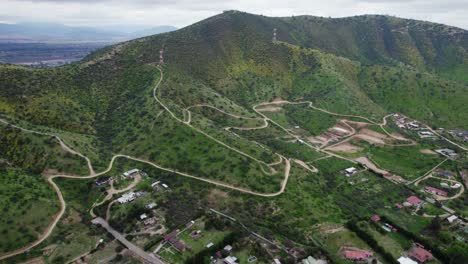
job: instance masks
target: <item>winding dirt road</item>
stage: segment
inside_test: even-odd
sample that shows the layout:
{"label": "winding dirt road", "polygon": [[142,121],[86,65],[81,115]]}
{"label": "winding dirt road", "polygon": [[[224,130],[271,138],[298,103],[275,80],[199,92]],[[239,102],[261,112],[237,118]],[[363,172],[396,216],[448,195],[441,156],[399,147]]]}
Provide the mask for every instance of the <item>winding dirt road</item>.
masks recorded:
{"label": "winding dirt road", "polygon": [[[54,181],[57,178],[84,179],[88,179],[98,177],[107,173],[112,169],[114,163],[117,158],[124,158],[148,164],[156,168],[177,174],[186,177],[212,184],[217,186],[226,188],[253,195],[264,197],[273,197],[282,194],[286,187],[289,178],[290,170],[290,160],[278,154],[280,161],[285,161],[284,178],[281,184],[280,190],[274,193],[262,193],[253,191],[245,188],[233,186],[229,184],[208,179],[193,175],[170,168],[167,168],[149,161],[121,154],[117,154],[112,157],[108,166],[104,171],[97,173],[94,170],[91,162],[88,157],[66,145],[64,141],[58,136],[53,134],[26,129],[9,123],[6,120],[0,119],[0,122],[18,129],[24,132],[53,137],[57,139],[64,150],[72,154],[77,155],[86,160],[89,171],[89,176],[78,176],[61,174],[49,176],[46,178],[56,192],[60,203],[60,211],[54,216],[52,221],[43,233],[39,235],[38,239],[30,244],[16,250],[0,255],[0,260],[2,260],[21,254],[37,246],[49,237],[65,212],[66,208],[66,202],[60,189]],[[223,143],[189,124],[186,124],[190,127],[224,146],[256,161],[263,164],[273,170],[270,164],[280,164],[276,162],[268,164]],[[159,100],[156,95],[156,90],[163,78],[162,71],[158,68],[161,73],[161,77],[153,92],[153,97],[170,113],[172,117],[181,122],[186,123],[179,119],[163,104]]]}

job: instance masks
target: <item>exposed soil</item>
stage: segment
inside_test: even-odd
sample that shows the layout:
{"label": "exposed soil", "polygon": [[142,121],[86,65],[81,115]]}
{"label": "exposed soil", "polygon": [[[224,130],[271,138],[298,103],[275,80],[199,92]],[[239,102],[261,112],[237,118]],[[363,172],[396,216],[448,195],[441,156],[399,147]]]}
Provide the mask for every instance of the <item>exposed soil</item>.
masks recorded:
{"label": "exposed soil", "polygon": [[343,142],[343,143],[333,146],[327,149],[329,150],[338,152],[355,153],[360,151],[364,149],[363,148],[349,143],[350,142]]}
{"label": "exposed soil", "polygon": [[437,153],[429,149],[421,149],[420,152],[425,154],[429,154],[436,155]]}
{"label": "exposed soil", "polygon": [[266,106],[262,106],[262,107],[257,109],[257,111],[266,112],[273,112],[282,110],[284,108],[277,106],[272,105],[268,105]]}

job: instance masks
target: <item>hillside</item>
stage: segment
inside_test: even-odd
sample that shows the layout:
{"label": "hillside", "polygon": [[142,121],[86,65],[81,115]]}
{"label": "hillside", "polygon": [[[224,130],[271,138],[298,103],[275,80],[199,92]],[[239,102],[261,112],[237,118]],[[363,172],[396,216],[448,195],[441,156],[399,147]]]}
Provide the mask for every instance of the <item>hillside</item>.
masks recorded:
{"label": "hillside", "polygon": [[[71,200],[71,211],[62,206],[57,222],[63,214],[69,223],[72,213],[79,214],[80,234],[89,238],[100,232],[87,226],[91,207],[102,214],[113,197],[105,187],[96,187],[93,178],[74,187],[80,176],[49,175],[50,170],[82,176],[89,168],[89,178],[105,175],[118,177],[125,168],[142,167],[152,175],[136,187],[152,190],[150,181],[162,177],[174,189],[161,194],[157,201],[169,211],[183,209],[178,224],[199,217],[200,208],[185,209],[192,198],[197,205],[225,210],[258,229],[275,230],[281,241],[292,239],[315,252],[327,252],[327,257],[338,263],[348,263],[337,253],[340,246],[328,233],[313,232],[327,226],[340,225],[339,230],[363,245],[368,245],[355,235],[352,224],[376,213],[387,215],[390,222],[408,218],[399,225],[418,236],[432,221],[408,210],[395,212],[392,205],[421,192],[411,185],[421,174],[441,165],[458,172],[466,168],[465,142],[454,143],[439,135],[429,140],[420,138],[417,132],[398,128],[389,113],[398,112],[435,128],[467,129],[468,95],[468,35],[466,30],[431,23],[384,16],[362,16],[336,19],[313,17],[273,18],[233,11],[229,11],[176,31],[137,39],[107,47],[94,52],[78,63],[52,69],[34,69],[10,65],[0,65],[0,124],[2,131],[0,164],[4,173],[22,178],[47,174],[49,184],[56,178],[72,178],[56,181],[63,189],[66,200]],[[463,252],[466,248],[447,242],[441,250],[437,241],[430,244],[439,252],[437,258],[448,260],[450,250]],[[138,209],[129,212],[120,212],[110,220],[122,227],[136,219]],[[431,149],[452,147],[460,153],[460,163],[435,154]],[[344,177],[341,170],[358,165],[360,182]],[[316,139],[330,134],[333,129],[340,139],[320,142]],[[37,197],[52,197],[50,188],[43,187]],[[348,153],[335,146],[342,143],[356,151]],[[160,48],[164,49],[164,65],[158,66]],[[413,238],[397,236],[396,240],[409,244]],[[278,29],[278,41],[272,41],[273,28]],[[57,228],[68,234],[67,224],[61,223]],[[36,237],[28,235],[20,241],[33,241]],[[385,167],[365,165],[376,161]],[[71,254],[55,260],[65,262]],[[46,181],[37,181],[34,185],[45,185]],[[19,230],[8,237],[20,236]],[[429,208],[438,214],[441,208]],[[424,242],[431,240],[424,233]],[[66,237],[72,241],[74,233]],[[2,253],[12,249],[4,247]]]}

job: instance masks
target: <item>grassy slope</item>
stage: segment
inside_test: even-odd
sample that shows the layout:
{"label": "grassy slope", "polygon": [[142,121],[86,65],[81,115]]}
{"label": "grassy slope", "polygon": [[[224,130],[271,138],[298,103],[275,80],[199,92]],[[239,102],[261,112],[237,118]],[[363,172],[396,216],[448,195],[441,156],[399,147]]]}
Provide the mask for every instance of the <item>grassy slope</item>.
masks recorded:
{"label": "grassy slope", "polygon": [[38,234],[43,232],[52,218],[54,214],[58,212],[59,206],[55,192],[42,176],[36,175],[32,175],[22,170],[10,168],[0,167],[0,202],[2,209],[2,216],[0,222],[0,252],[7,252],[22,247],[35,240]]}

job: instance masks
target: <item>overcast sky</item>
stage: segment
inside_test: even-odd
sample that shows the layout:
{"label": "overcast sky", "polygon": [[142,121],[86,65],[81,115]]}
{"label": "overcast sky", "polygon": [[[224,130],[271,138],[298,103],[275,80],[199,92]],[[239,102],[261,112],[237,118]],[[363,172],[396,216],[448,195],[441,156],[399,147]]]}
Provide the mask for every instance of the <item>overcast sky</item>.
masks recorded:
{"label": "overcast sky", "polygon": [[25,21],[56,22],[69,25],[84,26],[107,26],[119,24],[138,25],[149,27],[160,25],[170,25],[182,27],[193,23],[226,10],[232,9],[271,16],[286,16],[307,14],[316,16],[339,17],[366,14],[384,14],[407,18],[421,19],[450,25],[468,29],[468,0],[312,0],[176,0],[0,0],[0,21],[10,23]]}

